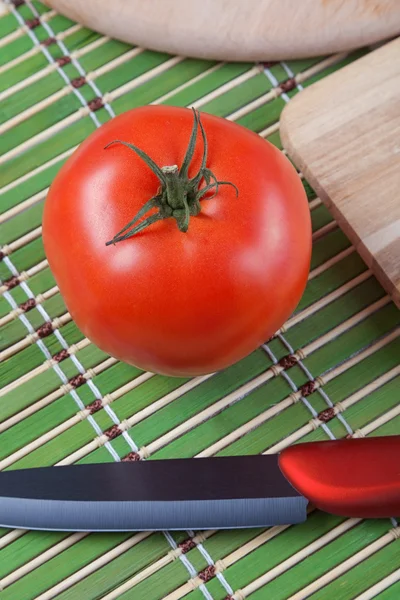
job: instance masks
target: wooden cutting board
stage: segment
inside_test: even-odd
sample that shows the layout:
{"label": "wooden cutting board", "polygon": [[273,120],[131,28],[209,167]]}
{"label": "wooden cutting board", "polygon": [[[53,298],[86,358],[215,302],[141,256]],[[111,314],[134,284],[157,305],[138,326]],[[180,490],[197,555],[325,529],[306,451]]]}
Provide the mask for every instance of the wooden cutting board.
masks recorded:
{"label": "wooden cutting board", "polygon": [[281,118],[281,133],[282,141],[290,156],[334,216],[365,261],[400,308],[400,37],[308,88],[293,99],[284,109]]}
{"label": "wooden cutting board", "polygon": [[49,6],[76,21],[105,34],[143,47],[179,55],[236,61],[267,61],[312,56],[344,51],[385,39],[400,33],[400,0],[254,0],[42,0]]}

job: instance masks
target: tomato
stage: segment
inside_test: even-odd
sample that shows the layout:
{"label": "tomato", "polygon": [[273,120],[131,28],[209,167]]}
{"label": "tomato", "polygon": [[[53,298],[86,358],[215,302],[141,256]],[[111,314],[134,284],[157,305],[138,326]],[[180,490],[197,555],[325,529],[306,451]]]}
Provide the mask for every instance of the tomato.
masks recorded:
{"label": "tomato", "polygon": [[[191,376],[214,372],[229,366],[250,353],[279,329],[296,307],[306,285],[311,255],[311,225],[306,195],[295,169],[281,152],[256,134],[232,122],[204,113],[197,117],[190,109],[162,106],[146,106],[129,111],[108,122],[88,137],[61,168],[52,185],[45,204],[43,227],[44,246],[50,266],[68,309],[81,331],[102,350],[123,361],[153,372],[175,376]],[[168,203],[151,206],[135,226],[152,216],[147,227],[124,239],[127,232],[117,235],[154,196],[159,197],[164,188],[160,179],[139,155],[120,141],[133,144],[149,155],[159,167],[173,167],[162,171],[167,176],[181,168],[194,128],[198,134],[188,172],[189,178],[194,178],[202,166],[205,137],[208,143],[207,168],[199,187],[209,186],[198,201],[200,213],[191,206],[189,215],[183,198],[172,209]],[[213,177],[235,185],[220,184],[217,189]],[[164,218],[157,220],[164,209]]]}

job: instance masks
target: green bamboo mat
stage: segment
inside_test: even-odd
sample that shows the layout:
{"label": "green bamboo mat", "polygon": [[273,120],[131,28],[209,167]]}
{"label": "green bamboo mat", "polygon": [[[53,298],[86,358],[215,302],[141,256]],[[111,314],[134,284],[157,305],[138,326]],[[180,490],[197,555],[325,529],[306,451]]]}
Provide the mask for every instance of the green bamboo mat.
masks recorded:
{"label": "green bamboo mat", "polygon": [[[274,64],[232,64],[182,58],[136,48],[107,38],[71,22],[35,1],[0,3],[0,119],[1,295],[0,302],[0,469],[121,460],[138,452],[143,459],[275,452],[294,442],[336,438],[399,434],[400,314],[306,182],[313,225],[313,256],[308,286],[298,309],[279,334],[240,363],[214,376],[184,380],[149,374],[111,359],[84,338],[69,316],[47,265],[41,238],[41,216],[48,185],[74,148],[103,122],[132,107],[153,102],[194,107],[239,122],[280,147],[278,116],[286,102],[303,88],[364,54],[368,49],[346,54]],[[304,525],[253,530],[158,533],[78,534],[0,530],[0,600],[85,600],[121,598],[125,600],[212,600],[359,599],[400,599],[400,531],[395,520],[343,519],[313,511]],[[296,351],[301,359],[289,369],[281,359]],[[103,408],[91,416],[88,407],[96,398],[103,400]],[[40,338],[36,332],[45,322],[51,322],[50,334]],[[82,373],[87,383],[76,388],[74,376]]]}

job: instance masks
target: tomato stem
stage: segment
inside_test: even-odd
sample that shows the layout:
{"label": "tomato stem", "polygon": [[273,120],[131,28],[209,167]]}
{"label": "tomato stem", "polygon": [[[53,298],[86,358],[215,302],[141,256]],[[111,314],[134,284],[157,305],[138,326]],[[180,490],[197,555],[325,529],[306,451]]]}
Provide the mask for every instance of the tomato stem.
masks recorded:
{"label": "tomato stem", "polygon": [[[134,151],[150,168],[158,178],[161,184],[157,194],[147,201],[132,220],[123,227],[106,245],[116,244],[133,236],[157,221],[169,218],[174,218],[180,231],[187,232],[189,225],[190,217],[198,215],[201,210],[200,200],[213,198],[218,192],[221,185],[228,185],[233,187],[238,197],[238,188],[230,181],[219,181],[207,166],[208,145],[206,135],[198,111],[193,109],[194,121],[188,145],[183,162],[180,169],[175,165],[160,167],[144,152],[133,144],[120,140],[115,140],[106,145],[105,150],[113,144],[119,143]],[[203,143],[203,154],[200,168],[195,177],[189,179],[188,172],[195,150],[199,127]],[[151,209],[157,209],[157,212],[140,221]],[[204,179],[206,185],[200,189],[200,183]],[[210,191],[214,193],[205,197]]]}

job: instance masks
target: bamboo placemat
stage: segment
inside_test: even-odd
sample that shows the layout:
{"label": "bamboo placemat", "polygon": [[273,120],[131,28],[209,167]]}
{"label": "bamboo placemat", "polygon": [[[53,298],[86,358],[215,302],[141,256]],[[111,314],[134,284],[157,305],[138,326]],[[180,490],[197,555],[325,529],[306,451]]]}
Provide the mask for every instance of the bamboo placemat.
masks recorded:
{"label": "bamboo placemat", "polygon": [[[83,28],[36,2],[16,0],[11,4],[0,2],[1,259],[0,340],[0,469],[11,469],[46,465],[177,457],[276,452],[292,443],[332,438],[400,434],[400,314],[305,181],[313,223],[313,254],[308,286],[297,311],[276,336],[253,354],[224,372],[191,380],[167,378],[142,372],[108,357],[83,337],[66,311],[45,258],[41,236],[41,218],[46,191],[58,169],[75,148],[97,126],[131,107],[151,103],[193,106],[243,124],[280,147],[278,119],[284,104],[304,87],[366,53],[368,49],[346,54],[275,64],[231,64],[174,57],[129,46]],[[400,531],[395,520],[344,519],[312,511],[306,524],[260,530],[101,534],[0,531],[0,572],[1,600],[60,599],[187,600],[233,600],[368,599],[397,600],[400,596]]]}

